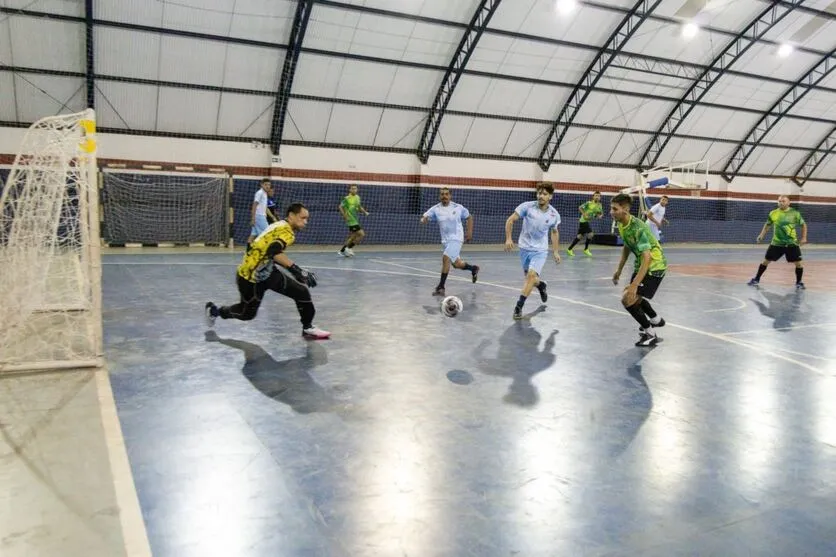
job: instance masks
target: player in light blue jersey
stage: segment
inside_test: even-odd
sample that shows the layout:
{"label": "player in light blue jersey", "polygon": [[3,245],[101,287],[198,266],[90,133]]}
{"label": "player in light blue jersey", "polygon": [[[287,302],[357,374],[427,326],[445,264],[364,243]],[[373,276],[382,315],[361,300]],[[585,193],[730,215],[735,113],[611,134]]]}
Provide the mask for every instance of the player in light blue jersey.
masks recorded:
{"label": "player in light blue jersey", "polygon": [[537,200],[520,204],[508,218],[505,225],[505,251],[513,250],[512,230],[516,221],[522,219],[522,229],[518,239],[522,267],[526,278],[513,313],[514,319],[522,319],[522,309],[527,298],[535,287],[539,290],[542,302],[547,302],[547,283],[539,278],[549,250],[549,235],[551,237],[553,256],[556,263],[560,263],[561,259],[558,251],[559,239],[558,225],[562,222],[558,211],[550,205],[554,189],[551,183],[542,183],[537,186]]}
{"label": "player in light blue jersey", "polygon": [[[451,264],[455,268],[471,272],[473,284],[477,281],[480,266],[471,265],[461,259],[460,252],[464,241],[471,241],[473,232],[473,218],[467,208],[451,201],[452,196],[450,188],[443,187],[439,193],[440,202],[425,212],[421,219],[421,225],[430,222],[438,222],[442,242],[444,248],[440,281],[432,294],[436,296],[445,296],[445,285]],[[466,221],[467,229],[465,233],[462,224],[462,220]]]}

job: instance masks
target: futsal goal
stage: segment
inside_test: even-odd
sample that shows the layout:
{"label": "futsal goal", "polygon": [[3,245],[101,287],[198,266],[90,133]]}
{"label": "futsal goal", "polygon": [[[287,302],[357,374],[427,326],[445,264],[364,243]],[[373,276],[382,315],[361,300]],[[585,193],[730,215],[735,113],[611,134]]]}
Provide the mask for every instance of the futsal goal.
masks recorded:
{"label": "futsal goal", "polygon": [[25,133],[0,197],[0,305],[5,309],[0,324],[0,372],[67,368],[98,367],[102,365],[101,264],[99,233],[95,114],[91,109],[78,113],[44,118],[34,123]]}
{"label": "futsal goal", "polygon": [[103,239],[110,246],[176,246],[181,245],[232,246],[232,216],[230,201],[233,187],[231,177],[225,173],[166,172],[137,170],[124,170],[107,168],[102,171]]}

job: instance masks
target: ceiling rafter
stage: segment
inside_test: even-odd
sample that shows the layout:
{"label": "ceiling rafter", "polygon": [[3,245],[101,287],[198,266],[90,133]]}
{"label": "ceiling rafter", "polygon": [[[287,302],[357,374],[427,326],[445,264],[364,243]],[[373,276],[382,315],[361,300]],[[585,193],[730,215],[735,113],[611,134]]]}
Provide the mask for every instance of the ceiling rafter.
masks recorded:
{"label": "ceiling rafter", "polygon": [[[94,26],[128,30],[233,44],[283,50],[287,49],[287,45],[257,40],[176,29],[114,21],[93,19]],[[669,75],[677,77],[696,76],[708,67],[700,64],[639,53],[621,52],[611,66],[623,66],[640,71],[649,71],[645,68],[667,69]],[[366,6],[345,4],[328,0],[314,0],[315,4],[372,14],[437,25],[465,29],[467,24],[390,11]],[[485,34],[520,40],[597,52],[599,46],[492,28],[486,28]],[[20,9],[0,7],[0,12],[18,16],[52,19],[69,22],[84,23],[84,18]],[[751,74],[743,71],[727,70],[727,74],[745,78],[788,85],[794,82],[772,76]],[[836,94],[836,88],[817,86],[816,89]],[[648,18],[668,22],[668,18],[652,16]],[[626,8],[612,8],[619,13],[623,13]],[[808,51],[818,56],[824,54],[817,51]],[[733,36],[730,32],[723,32],[728,35]]]}
{"label": "ceiling rafter", "polygon": [[753,151],[760,145],[762,141],[774,126],[783,119],[802,98],[811,90],[812,86],[822,81],[836,68],[835,48],[811,68],[788,90],[779,99],[760,119],[740,142],[730,157],[721,173],[726,181],[731,182],[740,170]]}
{"label": "ceiling rafter", "polygon": [[548,171],[559,150],[566,133],[591,92],[595,89],[597,83],[636,31],[661,2],[663,0],[639,0],[622,20],[595,57],[575,86],[568,99],[564,104],[549,133],[538,158],[538,163],[543,171]]}
{"label": "ceiling rafter", "polygon": [[809,154],[795,172],[793,180],[799,187],[803,187],[826,158],[836,152],[836,125],[830,131],[815,148],[811,150]]}
{"label": "ceiling rafter", "polygon": [[275,95],[271,127],[270,139],[271,151],[276,156],[279,152],[283,135],[283,130],[297,65],[313,5],[313,0],[298,0],[286,54],[283,65],[280,83]]}
{"label": "ceiling rafter", "polygon": [[502,0],[481,0],[471,19],[453,56],[442,80],[428,114],[427,120],[419,144],[417,154],[420,161],[426,165],[447,107],[462,74],[486,27]]}
{"label": "ceiling rafter", "polygon": [[739,60],[755,43],[805,0],[795,0],[795,3],[774,1],[744,28],[711,63],[693,83],[665,117],[639,160],[639,168],[649,168],[656,165],[659,157],[673,136],[697,105],[722,78],[730,67]]}

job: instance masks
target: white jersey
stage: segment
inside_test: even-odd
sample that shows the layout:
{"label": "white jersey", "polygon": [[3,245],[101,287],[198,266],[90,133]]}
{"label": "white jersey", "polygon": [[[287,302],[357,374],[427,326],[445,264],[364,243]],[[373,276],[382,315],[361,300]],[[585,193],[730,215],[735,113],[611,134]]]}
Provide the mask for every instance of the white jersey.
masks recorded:
{"label": "white jersey", "polygon": [[254,197],[254,203],[257,203],[256,210],[256,216],[266,216],[266,211],[268,202],[267,193],[263,188],[259,188]]}
{"label": "white jersey", "polygon": [[[657,203],[651,207],[648,212],[652,214],[656,221],[661,224],[664,218],[666,208],[659,203]],[[651,230],[658,239],[659,233],[659,227],[652,221],[648,217],[647,223]]]}
{"label": "white jersey", "polygon": [[549,235],[551,230],[556,230],[561,221],[561,217],[556,209],[549,204],[544,212],[539,208],[537,200],[520,204],[515,210],[522,220],[522,229],[518,241],[520,249],[531,251],[549,251]]}
{"label": "white jersey", "polygon": [[438,223],[442,243],[445,244],[450,241],[464,242],[464,234],[462,221],[470,217],[468,209],[461,205],[451,201],[446,207],[440,202],[425,212],[423,216],[428,218],[430,221]]}

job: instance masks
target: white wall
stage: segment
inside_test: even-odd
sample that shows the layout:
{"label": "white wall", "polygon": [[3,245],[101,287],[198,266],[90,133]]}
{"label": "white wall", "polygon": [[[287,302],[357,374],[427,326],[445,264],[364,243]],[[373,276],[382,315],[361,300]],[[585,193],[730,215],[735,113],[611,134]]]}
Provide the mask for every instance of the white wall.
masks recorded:
{"label": "white wall", "polygon": [[[553,165],[548,172],[543,172],[536,163],[531,163],[433,156],[425,166],[412,154],[395,154],[358,150],[328,149],[292,146],[283,146],[280,161],[276,166],[280,168],[371,173],[531,181],[549,181],[601,185],[625,186],[634,184],[635,176],[633,170],[567,165]],[[108,134],[99,134],[99,157],[103,159],[124,159],[143,162],[158,162],[265,168],[272,166],[270,148],[259,144]],[[729,185],[719,176],[711,175],[709,179],[709,189],[741,193],[780,194],[796,194],[800,191],[792,181],[781,179],[762,179],[738,177]],[[12,155],[17,152],[25,130],[13,128],[0,128],[0,154]],[[810,196],[836,197],[836,186],[831,183],[810,181],[805,185],[803,193]]]}

